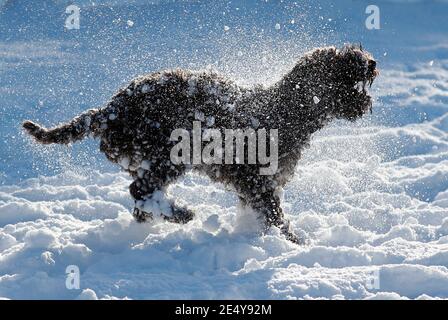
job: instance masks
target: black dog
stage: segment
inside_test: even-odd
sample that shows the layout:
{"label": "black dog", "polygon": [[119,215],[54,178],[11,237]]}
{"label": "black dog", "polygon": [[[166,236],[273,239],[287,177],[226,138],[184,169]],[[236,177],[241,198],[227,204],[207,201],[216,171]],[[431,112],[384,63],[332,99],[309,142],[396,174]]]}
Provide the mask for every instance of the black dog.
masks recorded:
{"label": "black dog", "polygon": [[[231,81],[213,72],[196,72],[181,70],[158,72],[136,78],[127,87],[120,90],[104,108],[87,111],[66,124],[50,129],[46,129],[30,121],[24,121],[23,126],[38,142],[46,144],[55,143],[67,144],[82,139],[88,135],[101,138],[100,148],[109,160],[120,164],[135,180],[130,186],[130,192],[136,202],[134,216],[139,221],[145,221],[152,214],[143,210],[145,201],[150,200],[156,192],[161,192],[190,168],[206,174],[214,181],[223,183],[234,188],[243,203],[261,213],[266,229],[273,225],[279,227],[289,240],[296,242],[301,242],[290,230],[288,221],[284,219],[277,191],[292,177],[303,148],[308,146],[311,134],[320,129],[332,119],[339,118],[353,121],[372,109],[372,101],[366,90],[366,83],[371,84],[378,73],[375,61],[370,54],[355,46],[345,46],[339,50],[333,47],[317,49],[303,56],[289,73],[271,87],[241,88]],[[182,128],[193,132],[193,121],[201,121],[204,128],[221,130],[253,128],[278,129],[278,170],[270,175],[260,175],[261,163],[250,164],[246,161],[239,164],[197,164],[173,163],[169,154],[176,143],[170,139],[173,130]],[[170,214],[164,217],[170,221],[184,223],[192,219],[193,213],[188,209],[176,207],[172,202]],[[245,152],[245,161],[249,155]]]}

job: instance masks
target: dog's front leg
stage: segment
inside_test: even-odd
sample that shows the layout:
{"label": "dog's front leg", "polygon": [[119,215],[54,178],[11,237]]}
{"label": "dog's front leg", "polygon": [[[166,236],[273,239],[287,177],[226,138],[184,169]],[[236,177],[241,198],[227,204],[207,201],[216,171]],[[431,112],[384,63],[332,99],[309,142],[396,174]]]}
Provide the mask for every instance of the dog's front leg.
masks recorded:
{"label": "dog's front leg", "polygon": [[152,213],[148,213],[137,207],[137,200],[133,212],[133,216],[137,222],[142,223],[153,219]]}
{"label": "dog's front leg", "polygon": [[148,196],[154,192],[155,188],[150,188],[146,180],[142,179],[136,179],[130,186],[129,188],[131,196],[134,198],[135,202],[134,210],[133,211],[133,215],[136,221],[142,223],[153,219],[152,213],[143,211],[142,205],[138,205],[144,202],[144,198]]}
{"label": "dog's front leg", "polygon": [[264,193],[254,201],[251,201],[253,206],[256,211],[260,212],[262,218],[264,223],[265,232],[272,226],[278,227],[286,238],[291,241],[298,244],[302,244],[305,242],[292,232],[290,228],[290,222],[285,218],[280,204],[280,200],[279,196],[272,193]]}

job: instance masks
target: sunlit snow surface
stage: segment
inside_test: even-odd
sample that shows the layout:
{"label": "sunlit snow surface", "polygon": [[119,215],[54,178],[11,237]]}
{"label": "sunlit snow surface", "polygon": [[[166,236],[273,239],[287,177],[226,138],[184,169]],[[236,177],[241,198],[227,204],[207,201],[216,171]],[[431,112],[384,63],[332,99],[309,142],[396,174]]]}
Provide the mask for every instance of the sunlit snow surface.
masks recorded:
{"label": "sunlit snow surface", "polygon": [[[442,1],[377,1],[382,13],[382,30],[368,32],[363,24],[367,2],[337,1],[320,1],[321,6],[304,3],[294,6],[290,2],[237,1],[208,4],[204,1],[156,1],[142,8],[111,1],[112,11],[80,1],[86,16],[77,35],[63,30],[64,5],[47,0],[45,10],[34,7],[25,12],[20,2],[0,2],[0,25],[9,29],[0,35],[0,161],[0,298],[67,298],[258,299],[344,298],[349,299],[448,298],[448,21],[448,4]],[[210,65],[242,83],[272,83],[305,51],[324,44],[340,44],[346,41],[359,41],[378,58],[381,74],[372,88],[376,99],[373,115],[355,124],[336,123],[316,135],[300,162],[295,176],[284,190],[284,207],[295,231],[308,237],[310,245],[298,246],[284,240],[275,229],[265,236],[258,236],[254,215],[238,207],[235,195],[205,178],[191,173],[169,188],[169,195],[194,208],[197,214],[195,220],[184,226],[166,223],[138,224],[131,218],[132,201],[128,193],[129,178],[105,161],[95,142],[84,141],[69,148],[35,146],[20,132],[19,123],[26,117],[50,125],[70,118],[82,110],[100,105],[120,86],[137,74],[173,66],[204,68]],[[81,289],[67,290],[65,269],[68,265],[77,265],[81,272]]]}

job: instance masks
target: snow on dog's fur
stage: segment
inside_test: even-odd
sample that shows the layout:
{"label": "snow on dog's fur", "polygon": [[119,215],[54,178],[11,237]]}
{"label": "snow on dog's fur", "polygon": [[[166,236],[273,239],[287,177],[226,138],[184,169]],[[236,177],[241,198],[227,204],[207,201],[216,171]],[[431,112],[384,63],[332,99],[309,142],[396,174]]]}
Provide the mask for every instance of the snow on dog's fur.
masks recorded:
{"label": "snow on dog's fur", "polygon": [[[135,200],[134,216],[139,221],[144,221],[153,215],[144,204],[149,200],[160,201],[164,189],[191,168],[207,175],[213,180],[233,187],[244,204],[259,212],[267,230],[271,225],[279,227],[289,240],[296,242],[302,241],[292,233],[282,211],[278,192],[293,174],[303,148],[308,145],[311,135],[333,119],[340,118],[354,121],[372,108],[372,101],[366,90],[366,84],[372,82],[378,73],[375,62],[370,54],[355,46],[345,46],[341,49],[330,47],[317,49],[304,55],[289,73],[277,83],[267,88],[241,88],[231,81],[213,72],[195,72],[184,70],[165,71],[153,73],[136,78],[126,87],[118,91],[104,108],[87,111],[66,124],[50,129],[46,129],[30,121],[24,121],[23,126],[39,143],[70,143],[91,135],[101,140],[100,147],[110,161],[120,164],[134,179],[129,191]],[[203,121],[203,128],[220,130],[253,128],[278,129],[278,169],[274,175],[259,175],[260,164],[249,164],[246,158],[243,164],[174,164],[170,159],[170,152],[176,142],[170,141],[171,131],[181,128],[192,131],[194,121]],[[164,216],[169,221],[184,223],[192,219],[193,212],[169,202],[170,213]]]}

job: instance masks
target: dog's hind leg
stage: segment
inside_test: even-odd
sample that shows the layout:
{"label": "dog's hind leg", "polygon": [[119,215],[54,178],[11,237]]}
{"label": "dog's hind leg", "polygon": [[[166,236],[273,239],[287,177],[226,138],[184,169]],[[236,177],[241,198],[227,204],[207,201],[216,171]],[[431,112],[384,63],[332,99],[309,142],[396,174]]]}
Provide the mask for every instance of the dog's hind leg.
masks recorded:
{"label": "dog's hind leg", "polygon": [[171,216],[164,216],[164,220],[174,223],[184,224],[189,222],[190,221],[194,218],[194,212],[191,210],[187,208],[177,206],[173,204],[172,205],[172,212]]}
{"label": "dog's hind leg", "polygon": [[[130,186],[130,192],[135,201],[135,207],[133,213],[134,218],[139,222],[144,222],[153,218],[152,213],[144,211],[143,206],[146,201],[151,201],[155,192],[159,191],[164,192],[166,188],[171,182],[175,181],[178,177],[184,173],[184,169],[185,168],[159,165],[155,166],[158,170],[146,170],[144,173],[134,177],[134,181]],[[169,204],[171,213],[162,214],[163,218],[169,222],[182,223],[186,223],[193,219],[194,213],[189,209],[176,206],[170,199]]]}

